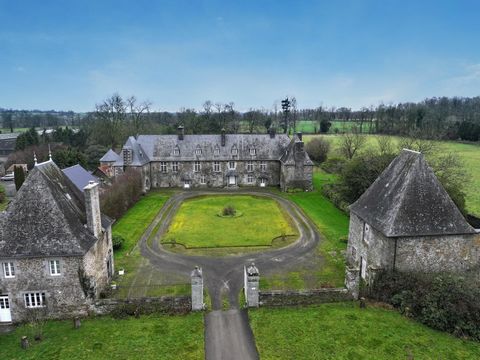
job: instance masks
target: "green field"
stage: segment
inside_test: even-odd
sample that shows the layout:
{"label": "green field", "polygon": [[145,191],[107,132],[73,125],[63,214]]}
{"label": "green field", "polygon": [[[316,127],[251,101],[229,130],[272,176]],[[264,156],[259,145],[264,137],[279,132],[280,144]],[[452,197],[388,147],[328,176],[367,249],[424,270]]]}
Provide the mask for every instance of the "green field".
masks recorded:
{"label": "green field", "polygon": [[[465,187],[466,195],[466,207],[468,212],[472,214],[480,217],[480,192],[477,190],[480,189],[480,144],[462,143],[451,141],[437,141],[438,152],[443,153],[453,153],[459,156],[464,163],[466,172],[470,174],[471,180]],[[338,151],[341,137],[340,135],[327,135],[326,137],[331,143],[331,156],[341,156]],[[367,151],[371,149],[378,149],[378,146],[375,135],[364,135],[368,138],[366,144],[362,151]],[[396,151],[398,145],[399,137],[391,136],[392,144]],[[304,141],[307,142],[314,137],[323,135],[304,135]]]}
{"label": "green field", "polygon": [[[184,201],[174,217],[166,234],[162,239],[163,243],[172,243],[180,244],[187,248],[249,247],[260,246],[271,246],[274,239],[284,236],[296,235],[296,231],[290,222],[289,218],[275,200],[263,197],[239,195],[214,195],[206,197],[202,196]],[[233,206],[237,212],[237,217],[223,217],[219,215],[225,206]]]}
{"label": "green field", "polygon": [[[358,128],[358,122],[350,121],[332,121],[331,126],[328,133],[331,134],[348,132],[352,130],[352,127],[357,126]],[[297,123],[296,130],[297,132],[301,132],[305,134],[314,134],[319,132],[319,123],[316,121],[312,121],[302,120]],[[369,129],[368,124],[364,123],[362,129],[362,133],[368,133]]]}
{"label": "green field", "polygon": [[458,339],[448,334],[433,330],[401,315],[395,311],[374,307],[360,310],[354,302],[348,303],[326,304],[311,307],[274,309],[263,308],[249,311],[250,322],[256,339],[256,343],[261,359],[271,360],[310,359],[364,359],[368,360],[379,359],[476,359],[480,358],[480,343]]}
{"label": "green field", "polygon": [[[4,335],[0,335],[0,357],[7,360],[24,359],[76,359],[80,360],[115,359],[190,359],[195,360],[204,358],[203,314],[196,313],[183,316],[174,316],[158,315],[144,316],[139,319],[129,318],[120,320],[107,317],[94,318],[82,321],[82,325],[78,330],[73,329],[71,321],[48,321],[44,330],[44,339],[40,342],[33,341],[33,332],[28,325],[17,328],[14,332]],[[24,335],[29,336],[31,347],[27,350],[21,350],[20,345],[20,338]]]}

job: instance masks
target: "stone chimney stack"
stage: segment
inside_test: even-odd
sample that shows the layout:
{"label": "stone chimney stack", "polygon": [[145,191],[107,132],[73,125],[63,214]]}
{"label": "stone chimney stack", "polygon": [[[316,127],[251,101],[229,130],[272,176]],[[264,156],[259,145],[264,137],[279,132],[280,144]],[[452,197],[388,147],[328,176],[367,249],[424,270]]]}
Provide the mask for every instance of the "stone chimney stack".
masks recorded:
{"label": "stone chimney stack", "polygon": [[275,138],[276,132],[274,127],[273,126],[269,126],[271,127],[268,130],[268,132],[270,136],[270,138],[273,138],[271,139]]}
{"label": "stone chimney stack", "polygon": [[92,181],[90,181],[88,185],[84,187],[85,205],[87,221],[87,226],[89,230],[93,233],[95,237],[99,239],[102,231],[101,218],[99,196],[99,184]]}
{"label": "stone chimney stack", "polygon": [[222,147],[225,146],[226,142],[226,130],[223,128],[222,127],[221,134],[221,145]]}
{"label": "stone chimney stack", "polygon": [[299,140],[299,141],[303,141],[302,138],[302,132],[297,132],[297,136]]}
{"label": "stone chimney stack", "polygon": [[192,311],[204,310],[203,295],[203,274],[202,269],[197,266],[191,273],[191,289]]}
{"label": "stone chimney stack", "polygon": [[179,125],[177,131],[178,129],[178,140],[183,140],[184,138],[184,127],[181,125]]}

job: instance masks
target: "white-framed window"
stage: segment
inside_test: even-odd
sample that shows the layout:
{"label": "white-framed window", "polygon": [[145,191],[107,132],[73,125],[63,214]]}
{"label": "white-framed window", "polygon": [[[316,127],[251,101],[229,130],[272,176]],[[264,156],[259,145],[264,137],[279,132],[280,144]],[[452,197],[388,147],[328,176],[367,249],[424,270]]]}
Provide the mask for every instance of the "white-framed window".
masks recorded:
{"label": "white-framed window", "polygon": [[213,171],[216,172],[220,172],[220,163],[219,161],[215,161],[213,165]]}
{"label": "white-framed window", "polygon": [[362,257],[361,260],[361,277],[362,279],[366,279],[367,269],[367,263],[366,259]]}
{"label": "white-framed window", "polygon": [[174,156],[179,156],[180,154],[180,150],[178,146],[175,146],[173,153]]}
{"label": "white-framed window", "polygon": [[160,170],[162,173],[166,173],[167,171],[167,163],[165,162],[160,162]]}
{"label": "white-framed window", "polygon": [[194,164],[194,171],[196,172],[200,172],[201,168],[201,164],[200,161],[195,161]]}
{"label": "white-framed window", "polygon": [[203,174],[200,178],[200,183],[202,184],[206,184],[206,176],[204,175]]}
{"label": "white-framed window", "polygon": [[364,225],[363,239],[366,244],[369,245],[370,233],[370,228],[368,224],[366,222]]}
{"label": "white-framed window", "polygon": [[247,171],[252,172],[254,168],[254,164],[253,161],[248,161],[247,164]]}
{"label": "white-framed window", "polygon": [[195,155],[201,155],[202,153],[202,148],[201,150],[200,146],[197,146],[195,150]]}
{"label": "white-framed window", "polygon": [[4,278],[14,278],[15,276],[15,270],[14,263],[12,262],[4,262],[3,265]]}
{"label": "white-framed window", "polygon": [[252,174],[248,174],[247,178],[247,182],[250,184],[252,184],[254,182],[254,178]]}
{"label": "white-framed window", "polygon": [[28,308],[35,308],[44,307],[46,303],[46,299],[45,294],[44,292],[33,292],[31,293],[25,293],[24,296],[25,307]]}
{"label": "white-framed window", "polygon": [[256,149],[254,148],[250,148],[250,154],[251,156],[255,156],[256,154]]}
{"label": "white-framed window", "polygon": [[229,169],[231,170],[235,170],[236,166],[236,162],[234,161],[229,161]]}
{"label": "white-framed window", "polygon": [[177,161],[173,161],[175,162],[172,162],[172,171],[174,172],[178,172],[179,167],[179,163]]}
{"label": "white-framed window", "polygon": [[260,164],[260,170],[262,171],[266,171],[267,167],[267,165],[265,161],[261,161]]}
{"label": "white-framed window", "polygon": [[49,264],[50,275],[55,276],[57,276],[61,274],[60,267],[60,260],[51,260],[50,259]]}
{"label": "white-framed window", "polygon": [[215,156],[219,156],[220,152],[220,150],[217,144],[214,149],[214,154]]}
{"label": "white-framed window", "polygon": [[234,145],[231,150],[231,154],[234,156],[238,155],[238,150],[236,146]]}

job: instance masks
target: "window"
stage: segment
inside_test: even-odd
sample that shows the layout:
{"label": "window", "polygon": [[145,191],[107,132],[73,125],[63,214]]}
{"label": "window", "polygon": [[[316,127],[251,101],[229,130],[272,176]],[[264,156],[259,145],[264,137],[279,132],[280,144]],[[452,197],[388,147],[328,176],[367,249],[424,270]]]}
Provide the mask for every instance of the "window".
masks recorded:
{"label": "window", "polygon": [[162,173],[166,173],[167,171],[167,163],[165,162],[160,162],[160,170]]}
{"label": "window", "polygon": [[252,172],[254,168],[254,165],[252,161],[248,161],[247,164],[247,171]]}
{"label": "window", "polygon": [[236,167],[236,162],[234,161],[229,161],[229,168],[230,170],[234,170]]}
{"label": "window", "polygon": [[216,161],[214,162],[213,171],[216,172],[220,172],[220,162]]}
{"label": "window", "polygon": [[197,146],[196,150],[195,148],[195,155],[200,155],[202,154],[202,150],[201,150],[200,146]]}
{"label": "window", "polygon": [[267,165],[265,161],[261,161],[260,164],[260,170],[262,171],[266,171]]}
{"label": "window", "polygon": [[180,154],[180,150],[178,146],[175,146],[173,153],[174,156],[179,156]]}
{"label": "window", "polygon": [[238,155],[238,150],[235,145],[234,145],[231,150],[231,154],[234,156]]}
{"label": "window", "polygon": [[46,302],[45,299],[45,293],[43,292],[37,292],[35,293],[28,293],[24,294],[25,307],[28,308],[33,308],[44,307]]}
{"label": "window", "polygon": [[200,183],[202,184],[206,184],[206,178],[203,174],[200,179]]}
{"label": "window", "polygon": [[199,172],[201,169],[201,165],[200,161],[195,161],[194,164],[194,170],[195,172]]}
{"label": "window", "polygon": [[217,144],[214,149],[214,155],[217,156],[220,154],[220,150]]}
{"label": "window", "polygon": [[247,178],[247,182],[250,184],[254,182],[254,178],[252,174],[249,174]]}
{"label": "window", "polygon": [[5,278],[14,278],[15,276],[15,272],[14,263],[12,262],[5,262],[7,263],[3,263],[3,267],[4,275]]}
{"label": "window", "polygon": [[59,275],[61,274],[60,269],[60,261],[58,260],[50,260],[49,265],[50,263],[50,275],[55,276]]}
{"label": "window", "polygon": [[255,156],[256,154],[256,149],[254,148],[250,148],[250,154],[251,156]]}
{"label": "window", "polygon": [[172,171],[174,172],[178,172],[179,164],[176,160],[175,162],[172,162]]}
{"label": "window", "polygon": [[370,229],[368,224],[366,222],[364,225],[363,238],[364,242],[368,245],[369,245],[370,235]]}
{"label": "window", "polygon": [[362,256],[361,261],[361,277],[362,279],[366,279],[367,271],[367,262]]}

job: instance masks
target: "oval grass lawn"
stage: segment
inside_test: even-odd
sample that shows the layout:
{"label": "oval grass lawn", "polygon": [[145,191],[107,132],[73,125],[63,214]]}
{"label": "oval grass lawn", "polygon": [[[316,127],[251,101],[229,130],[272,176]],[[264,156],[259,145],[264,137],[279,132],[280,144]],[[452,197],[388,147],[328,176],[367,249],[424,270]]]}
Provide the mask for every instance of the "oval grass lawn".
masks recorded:
{"label": "oval grass lawn", "polygon": [[[167,232],[162,239],[162,243],[172,243],[181,244],[187,248],[247,247],[262,246],[272,246],[272,240],[279,237],[298,234],[291,218],[275,200],[269,198],[245,195],[212,195],[198,197],[184,201],[173,219]],[[241,216],[233,217],[221,217],[222,209],[227,206],[233,206]]]}

